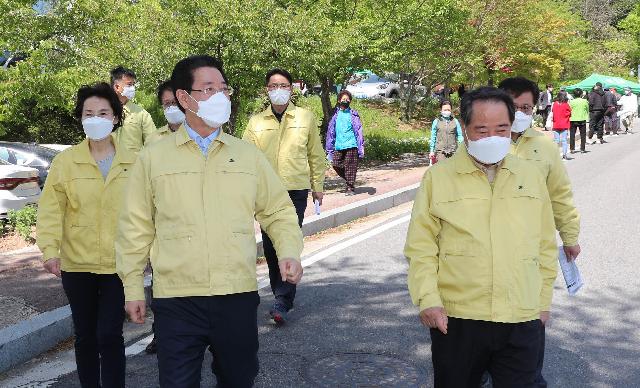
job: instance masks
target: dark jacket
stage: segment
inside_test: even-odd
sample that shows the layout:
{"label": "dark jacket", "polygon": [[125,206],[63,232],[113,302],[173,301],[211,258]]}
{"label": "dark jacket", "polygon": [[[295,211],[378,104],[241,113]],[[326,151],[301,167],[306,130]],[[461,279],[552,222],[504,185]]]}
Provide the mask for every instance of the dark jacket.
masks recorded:
{"label": "dark jacket", "polygon": [[597,90],[593,90],[588,94],[589,110],[591,112],[597,111],[601,112],[605,110],[607,105],[606,104],[604,91],[599,89]]}

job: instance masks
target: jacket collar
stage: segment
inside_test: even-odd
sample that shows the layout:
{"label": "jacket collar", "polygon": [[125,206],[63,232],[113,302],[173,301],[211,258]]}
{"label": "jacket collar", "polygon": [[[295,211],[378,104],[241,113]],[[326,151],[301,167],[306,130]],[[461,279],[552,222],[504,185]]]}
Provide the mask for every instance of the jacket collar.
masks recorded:
{"label": "jacket collar", "polygon": [[[83,164],[92,164],[97,166],[97,164],[90,152],[89,145],[89,141],[86,137],[82,142],[72,148],[72,159],[74,163]],[[125,147],[121,147],[116,140],[115,136],[112,132],[111,137],[112,141],[116,150],[113,166],[123,163],[134,163],[136,159],[136,154],[130,151]]]}
{"label": "jacket collar", "polygon": [[[183,123],[175,133],[176,135],[175,140],[176,138],[176,145],[179,146],[187,143],[193,140],[189,135]],[[231,135],[226,134],[224,131],[220,130],[220,132],[215,141],[219,141],[224,144],[227,144]]]}
{"label": "jacket collar", "polygon": [[[292,102],[289,102],[289,104],[287,108],[283,114],[284,115],[294,118],[296,114],[297,108]],[[271,106],[269,105],[267,109],[263,111],[261,115],[264,117],[273,117],[275,120],[275,115],[273,114]]]}
{"label": "jacket collar", "polygon": [[[475,171],[481,171],[469,154],[465,144],[463,143],[459,145],[458,151],[453,155],[456,171],[459,174],[469,174]],[[500,164],[499,169],[506,169],[515,174],[519,174],[520,169],[517,161],[513,155],[507,154],[506,156]]]}

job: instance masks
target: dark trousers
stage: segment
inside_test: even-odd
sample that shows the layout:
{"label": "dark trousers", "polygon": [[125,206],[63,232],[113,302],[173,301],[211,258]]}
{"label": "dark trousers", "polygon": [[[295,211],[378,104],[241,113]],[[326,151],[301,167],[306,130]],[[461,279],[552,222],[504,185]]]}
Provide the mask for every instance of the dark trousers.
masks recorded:
{"label": "dark trousers", "polygon": [[84,272],[62,272],[62,284],[70,305],[74,325],[75,343],[75,352],[78,374],[81,386],[85,388],[91,387],[116,388],[125,387],[125,352],[123,334],[123,324],[125,316],[124,305],[124,292],[122,282],[116,274],[96,274]]}
{"label": "dark trousers", "polygon": [[[278,262],[278,257],[272,242],[266,232],[262,230],[263,248],[264,253],[269,269],[270,282],[271,288],[277,302],[282,303],[287,310],[292,309],[296,291],[296,285],[287,282],[283,282],[280,272]],[[288,192],[298,216],[299,225],[302,226],[304,215],[307,205],[308,194],[309,190],[291,190]]]}
{"label": "dark trousers", "polygon": [[346,181],[347,190],[353,190],[355,185],[359,159],[358,158],[358,148],[350,148],[345,150],[335,150],[333,153],[332,165],[337,174]]}
{"label": "dark trousers", "polygon": [[545,131],[546,129],[547,131],[546,126],[547,120],[549,115],[551,111],[551,105],[549,105],[543,110],[539,110],[539,114],[541,114],[542,118],[542,125]]}
{"label": "dark trousers", "polygon": [[260,300],[257,292],[244,293],[216,296],[168,298],[154,298],[153,305],[155,324],[160,387],[167,388],[185,388],[200,387],[203,358],[208,346],[213,356],[212,370],[216,377],[219,388],[244,388],[252,387],[259,368],[257,352],[258,354],[257,308]]}
{"label": "dark trousers", "polygon": [[432,345],[432,356],[434,371],[434,388],[466,387],[477,388],[480,384],[482,375],[486,370],[490,373],[494,388],[513,387],[535,387],[536,371],[539,357],[541,321],[537,320],[520,323],[500,323],[462,319],[449,317],[448,322],[448,332],[446,336],[436,329],[430,329]]}
{"label": "dark trousers", "polygon": [[541,388],[547,388],[547,383],[542,374],[543,364],[545,352],[545,326],[540,324],[540,347],[538,355],[538,361],[536,369],[536,375],[534,387]]}
{"label": "dark trousers", "polygon": [[580,147],[581,151],[586,151],[586,121],[577,121],[575,122],[571,122],[570,135],[570,150],[573,151],[575,150],[575,139],[576,131],[579,131],[581,142]]}
{"label": "dark trousers", "polygon": [[604,131],[603,127],[604,125],[604,111],[591,111],[589,115],[590,115],[589,131],[588,136],[590,140],[593,136],[594,132],[597,134],[597,138],[601,140],[603,139]]}

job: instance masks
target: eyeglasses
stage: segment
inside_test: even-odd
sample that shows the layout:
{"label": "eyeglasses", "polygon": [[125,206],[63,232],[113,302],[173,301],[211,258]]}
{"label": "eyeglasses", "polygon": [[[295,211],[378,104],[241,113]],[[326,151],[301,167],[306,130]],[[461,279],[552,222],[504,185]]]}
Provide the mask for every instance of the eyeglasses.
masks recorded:
{"label": "eyeglasses", "polygon": [[279,84],[270,84],[267,86],[268,90],[284,89],[288,89],[291,88],[291,84],[287,83],[281,83]]}
{"label": "eyeglasses", "polygon": [[524,113],[530,113],[533,111],[534,107],[526,104],[525,105],[518,106],[520,105],[515,105],[515,109]]}
{"label": "eyeglasses", "polygon": [[194,91],[200,92],[206,95],[212,95],[221,92],[229,96],[230,96],[234,93],[234,89],[231,87],[224,87],[219,89],[217,88],[194,89],[189,90]]}

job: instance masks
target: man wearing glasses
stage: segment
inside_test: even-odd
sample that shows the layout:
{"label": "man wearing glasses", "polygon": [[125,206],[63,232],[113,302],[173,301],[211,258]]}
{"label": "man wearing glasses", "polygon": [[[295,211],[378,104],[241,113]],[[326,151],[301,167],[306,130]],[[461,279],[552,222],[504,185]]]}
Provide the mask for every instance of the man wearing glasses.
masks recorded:
{"label": "man wearing glasses", "polygon": [[302,235],[293,206],[282,183],[262,153],[245,142],[219,130],[229,120],[231,109],[230,97],[232,90],[228,87],[220,61],[208,56],[193,56],[177,62],[170,79],[176,98],[186,118],[178,130],[142,150],[132,170],[121,216],[116,244],[116,268],[123,281],[127,312],[134,323],[144,323],[145,312],[143,270],[150,256],[154,273],[152,308],[154,312],[160,387],[196,387],[200,385],[203,356],[208,346],[213,355],[212,367],[219,387],[252,387],[258,371],[257,289],[254,217],[270,235],[280,258],[279,271],[282,280],[296,285],[303,275],[299,259],[302,249]]}
{"label": "man wearing glasses", "polygon": [[[516,110],[511,136],[512,140],[511,153],[523,159],[533,161],[545,176],[556,227],[563,242],[564,250],[569,261],[577,258],[581,250],[578,241],[580,226],[580,219],[579,214],[574,204],[570,181],[556,144],[547,137],[535,129],[531,128],[535,97],[539,94],[538,87],[534,82],[523,77],[506,78],[499,84],[499,88],[510,94],[514,101]],[[549,311],[543,311],[540,316],[542,323],[541,349],[538,366],[537,386],[546,387],[546,383],[541,374],[544,354],[544,325],[549,318]]]}
{"label": "man wearing glasses", "polygon": [[122,126],[118,128],[115,135],[119,145],[135,152],[139,152],[147,141],[149,136],[156,131],[156,127],[149,113],[143,108],[132,102],[136,91],[136,75],[132,70],[119,66],[111,71],[111,86],[115,91],[124,109],[124,118]]}
{"label": "man wearing glasses", "polygon": [[[266,88],[270,101],[270,107],[250,119],[243,135],[243,139],[256,145],[265,155],[282,180],[296,209],[299,225],[302,226],[309,190],[312,191],[313,200],[322,204],[324,177],[327,166],[325,154],[321,142],[317,120],[311,111],[298,107],[291,103],[292,77],[290,73],[281,69],[273,69],[266,74],[265,80]],[[271,318],[279,325],[286,321],[288,312],[292,309],[296,291],[296,285],[282,280],[278,270],[278,255],[268,234],[263,229],[262,233],[264,253],[269,267],[271,289],[276,299],[270,311]]]}

